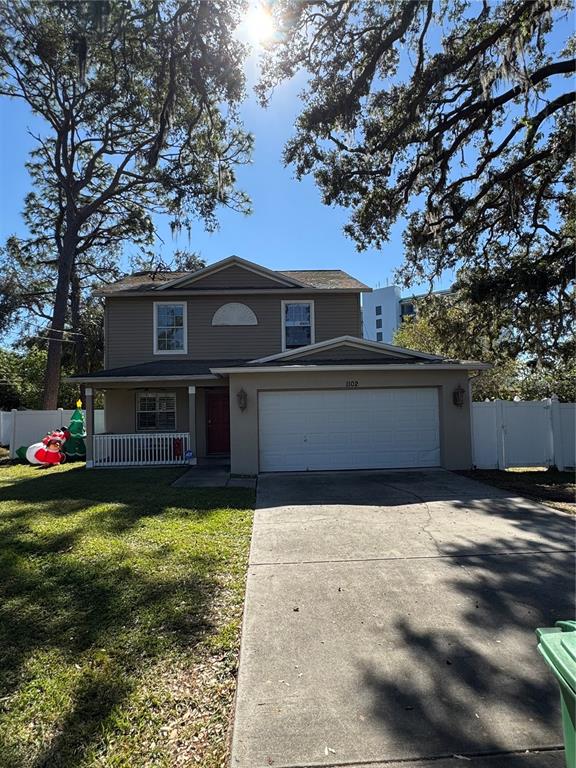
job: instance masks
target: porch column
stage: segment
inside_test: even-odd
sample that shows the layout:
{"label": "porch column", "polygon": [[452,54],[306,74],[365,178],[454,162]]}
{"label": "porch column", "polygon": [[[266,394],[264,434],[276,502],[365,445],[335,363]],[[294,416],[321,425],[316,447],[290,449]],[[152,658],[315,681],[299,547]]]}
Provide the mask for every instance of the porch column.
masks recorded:
{"label": "porch column", "polygon": [[194,458],[188,463],[193,464],[197,463],[196,427],[196,386],[188,386],[188,398],[189,420],[188,429],[189,427],[189,448],[192,452]]}
{"label": "porch column", "polygon": [[94,425],[94,395],[92,387],[86,387],[85,391],[86,429],[86,437],[85,441],[86,447],[86,468],[93,468],[93,447]]}

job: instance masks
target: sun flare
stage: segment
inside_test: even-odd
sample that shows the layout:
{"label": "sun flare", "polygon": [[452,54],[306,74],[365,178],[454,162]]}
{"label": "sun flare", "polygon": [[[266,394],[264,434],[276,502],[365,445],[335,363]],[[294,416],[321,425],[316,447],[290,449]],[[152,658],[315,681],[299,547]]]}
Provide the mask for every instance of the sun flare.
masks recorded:
{"label": "sun flare", "polygon": [[250,37],[254,42],[262,44],[271,41],[275,33],[275,27],[272,15],[266,3],[259,2],[252,5],[246,14],[245,25],[248,33]]}

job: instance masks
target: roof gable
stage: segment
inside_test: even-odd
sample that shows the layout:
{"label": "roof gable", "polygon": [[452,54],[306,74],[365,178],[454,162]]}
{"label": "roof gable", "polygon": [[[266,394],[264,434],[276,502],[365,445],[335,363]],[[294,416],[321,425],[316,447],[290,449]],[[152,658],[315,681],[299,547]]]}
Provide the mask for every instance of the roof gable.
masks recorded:
{"label": "roof gable", "polygon": [[232,256],[198,271],[161,285],[158,290],[169,290],[173,288],[206,289],[234,289],[275,288],[304,288],[303,284],[294,278],[286,276],[235,256]]}
{"label": "roof gable", "polygon": [[272,292],[295,291],[331,291],[359,293],[372,290],[342,270],[308,270],[286,271],[272,270],[236,256],[232,256],[195,272],[174,272],[155,270],[135,273],[98,289],[98,295],[143,294],[160,291],[187,293],[192,292],[241,292],[266,291]]}
{"label": "roof gable", "polygon": [[306,361],[335,359],[340,360],[354,360],[383,357],[400,363],[404,362],[433,361],[444,361],[442,357],[379,342],[375,342],[350,336],[344,336],[252,361],[250,363],[259,364],[277,361]]}

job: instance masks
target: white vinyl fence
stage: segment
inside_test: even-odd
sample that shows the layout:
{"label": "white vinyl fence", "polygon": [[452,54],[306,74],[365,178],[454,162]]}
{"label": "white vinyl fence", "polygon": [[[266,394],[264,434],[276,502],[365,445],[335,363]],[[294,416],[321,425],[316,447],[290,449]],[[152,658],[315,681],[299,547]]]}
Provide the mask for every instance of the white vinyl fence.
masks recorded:
{"label": "white vinyl fence", "polygon": [[8,446],[10,443],[12,431],[12,411],[0,411],[0,446]]}
{"label": "white vinyl fence", "polygon": [[[60,428],[69,426],[73,410],[55,409],[57,410],[13,410],[9,412],[2,412],[2,444],[10,446],[10,458],[15,458],[17,449],[23,446],[27,447],[32,444],[40,441],[47,433]],[[95,410],[95,432],[100,433],[104,431],[104,410]],[[6,434],[4,432],[4,423],[7,423]],[[10,418],[4,419],[4,415]]]}
{"label": "white vinyl fence", "polygon": [[555,466],[561,470],[576,466],[576,403],[561,403],[553,398],[540,401],[510,401],[474,402],[472,406],[473,465],[480,469],[505,469],[510,467]]}

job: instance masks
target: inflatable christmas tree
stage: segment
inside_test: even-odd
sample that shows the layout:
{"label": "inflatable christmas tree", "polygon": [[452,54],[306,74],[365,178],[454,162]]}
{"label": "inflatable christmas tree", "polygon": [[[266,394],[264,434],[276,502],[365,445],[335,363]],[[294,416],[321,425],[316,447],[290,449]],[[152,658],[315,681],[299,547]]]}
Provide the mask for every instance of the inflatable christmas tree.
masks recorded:
{"label": "inflatable christmas tree", "polygon": [[86,454],[86,448],[84,439],[86,435],[85,428],[84,417],[81,409],[82,403],[79,399],[76,404],[76,409],[72,415],[69,430],[70,436],[64,445],[64,451],[70,460],[85,460]]}

